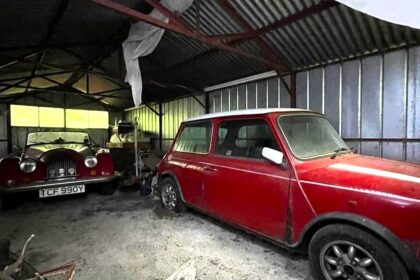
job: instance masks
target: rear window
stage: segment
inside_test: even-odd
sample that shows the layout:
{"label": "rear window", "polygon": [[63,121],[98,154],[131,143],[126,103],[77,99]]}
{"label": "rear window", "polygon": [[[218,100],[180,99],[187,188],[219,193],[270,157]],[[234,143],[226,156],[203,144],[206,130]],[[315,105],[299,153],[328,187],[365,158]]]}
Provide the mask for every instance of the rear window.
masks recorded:
{"label": "rear window", "polygon": [[210,149],[210,143],[212,128],[211,122],[201,122],[199,123],[188,124],[184,126],[184,127],[174,146],[174,150],[179,152],[200,153],[208,153]]}

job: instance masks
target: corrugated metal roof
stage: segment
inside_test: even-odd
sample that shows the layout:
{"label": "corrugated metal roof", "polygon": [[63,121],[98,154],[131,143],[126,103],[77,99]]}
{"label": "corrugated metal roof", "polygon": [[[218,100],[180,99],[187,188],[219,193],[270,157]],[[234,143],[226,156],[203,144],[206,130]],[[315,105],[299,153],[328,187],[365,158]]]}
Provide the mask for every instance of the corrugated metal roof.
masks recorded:
{"label": "corrugated metal roof", "polygon": [[[393,49],[420,44],[420,31],[390,23],[374,18],[337,3],[332,7],[261,34],[260,37],[274,55],[266,58],[272,62],[281,61],[288,69],[292,71]],[[145,81],[145,96],[149,99],[186,94],[191,92],[182,89],[179,85],[201,89],[205,87],[250,75],[272,70],[272,66],[225,51],[218,50],[213,47],[181,35],[166,31],[157,49],[150,56],[141,59],[142,76],[153,82],[151,86]],[[74,84],[81,79],[77,74],[83,63],[98,61],[122,83],[124,76],[124,63],[120,52],[111,52],[117,49],[126,36],[130,20],[125,16],[87,0],[71,0],[51,39],[51,44],[78,52],[83,57],[75,57],[56,48],[45,55],[44,60],[50,67],[39,67],[39,73],[57,72],[54,66],[70,68],[74,70],[66,74],[64,80],[74,79]],[[0,81],[8,78],[28,76],[33,68],[30,64],[22,64],[1,68],[2,64],[38,48],[48,32],[48,25],[57,13],[60,1],[36,1],[14,0],[0,3],[0,37]],[[230,5],[253,29],[257,30],[298,14],[303,10],[321,4],[327,0],[229,0]],[[198,32],[205,36],[211,36],[243,33],[247,31],[222,6],[218,0],[195,0],[193,4],[181,17],[192,29],[199,28]],[[230,45],[257,57],[264,58],[267,52],[255,38],[235,40]],[[113,0],[119,3],[146,13],[148,8],[142,0]],[[23,92],[25,88],[13,88],[6,92]],[[126,97],[130,96],[129,90],[125,90]],[[102,88],[98,85],[92,84],[93,87]],[[109,103],[113,99],[103,99]],[[103,51],[108,46],[109,51]],[[21,86],[29,83],[23,82]],[[117,100],[121,103],[125,100]]]}
{"label": "corrugated metal roof", "polygon": [[[329,9],[294,22],[287,26],[272,31],[262,36],[263,38],[288,67],[293,70],[324,63],[345,59],[378,51],[382,51],[406,45],[418,44],[420,40],[420,31],[390,23],[368,16],[345,6],[340,3]],[[270,0],[263,1],[245,0],[232,0],[232,4],[240,15],[255,29],[261,28],[292,15],[321,2],[320,0],[286,0],[282,1]],[[222,9],[217,1],[201,1],[201,27],[205,35],[212,35],[245,32],[225,13],[220,13]],[[191,8],[183,16],[193,27],[196,23],[195,19],[196,9]],[[249,52],[254,53],[260,48],[254,44]]]}

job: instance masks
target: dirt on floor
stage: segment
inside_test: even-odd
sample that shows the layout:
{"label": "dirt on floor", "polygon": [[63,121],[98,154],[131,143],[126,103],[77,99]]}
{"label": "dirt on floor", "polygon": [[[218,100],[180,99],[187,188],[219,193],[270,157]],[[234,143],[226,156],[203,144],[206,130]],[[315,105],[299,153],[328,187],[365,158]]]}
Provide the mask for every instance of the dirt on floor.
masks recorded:
{"label": "dirt on floor", "polygon": [[12,243],[12,251],[20,250],[24,242],[33,232],[36,236],[29,250],[27,260],[40,271],[71,260],[75,260],[77,268],[75,279],[139,279],[143,280],[165,279],[181,266],[191,259],[195,260],[198,280],[244,279],[310,280],[309,266],[305,257],[292,255],[286,251],[255,237],[191,210],[182,214],[173,214],[162,209],[158,200],[145,197],[133,191],[128,192],[118,192],[111,196],[101,196],[95,193],[78,196],[44,200],[33,200],[22,204],[18,208],[0,213],[0,239],[10,239]]}

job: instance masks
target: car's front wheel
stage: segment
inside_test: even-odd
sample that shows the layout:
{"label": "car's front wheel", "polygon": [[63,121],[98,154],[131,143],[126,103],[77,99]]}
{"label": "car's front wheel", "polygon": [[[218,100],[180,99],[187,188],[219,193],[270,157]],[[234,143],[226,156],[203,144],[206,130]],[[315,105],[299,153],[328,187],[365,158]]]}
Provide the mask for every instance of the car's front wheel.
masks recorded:
{"label": "car's front wheel", "polygon": [[163,179],[159,182],[159,196],[163,207],[168,210],[178,212],[183,212],[186,210],[186,206],[182,200],[178,187],[178,186],[174,181],[174,180],[168,177]]}
{"label": "car's front wheel", "polygon": [[387,246],[384,242],[368,232],[353,226],[341,224],[324,226],[314,235],[309,245],[309,258],[315,279],[324,280],[392,280],[396,279],[401,280],[409,280],[408,275],[404,266],[394,251]]}

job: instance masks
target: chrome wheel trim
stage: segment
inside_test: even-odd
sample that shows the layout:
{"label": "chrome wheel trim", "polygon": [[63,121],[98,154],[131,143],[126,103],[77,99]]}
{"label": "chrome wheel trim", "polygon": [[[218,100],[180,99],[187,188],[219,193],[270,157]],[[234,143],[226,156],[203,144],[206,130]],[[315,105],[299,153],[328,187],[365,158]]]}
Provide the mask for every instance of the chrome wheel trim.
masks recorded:
{"label": "chrome wheel trim", "polygon": [[165,208],[169,210],[174,210],[176,206],[177,202],[177,194],[174,186],[170,184],[167,184],[162,187],[162,190],[161,197]]}
{"label": "chrome wheel trim", "polygon": [[322,248],[320,255],[320,263],[322,272],[327,280],[384,280],[383,273],[381,268],[375,258],[365,249],[358,245],[348,241],[338,240],[339,241],[334,241],[327,244]]}

